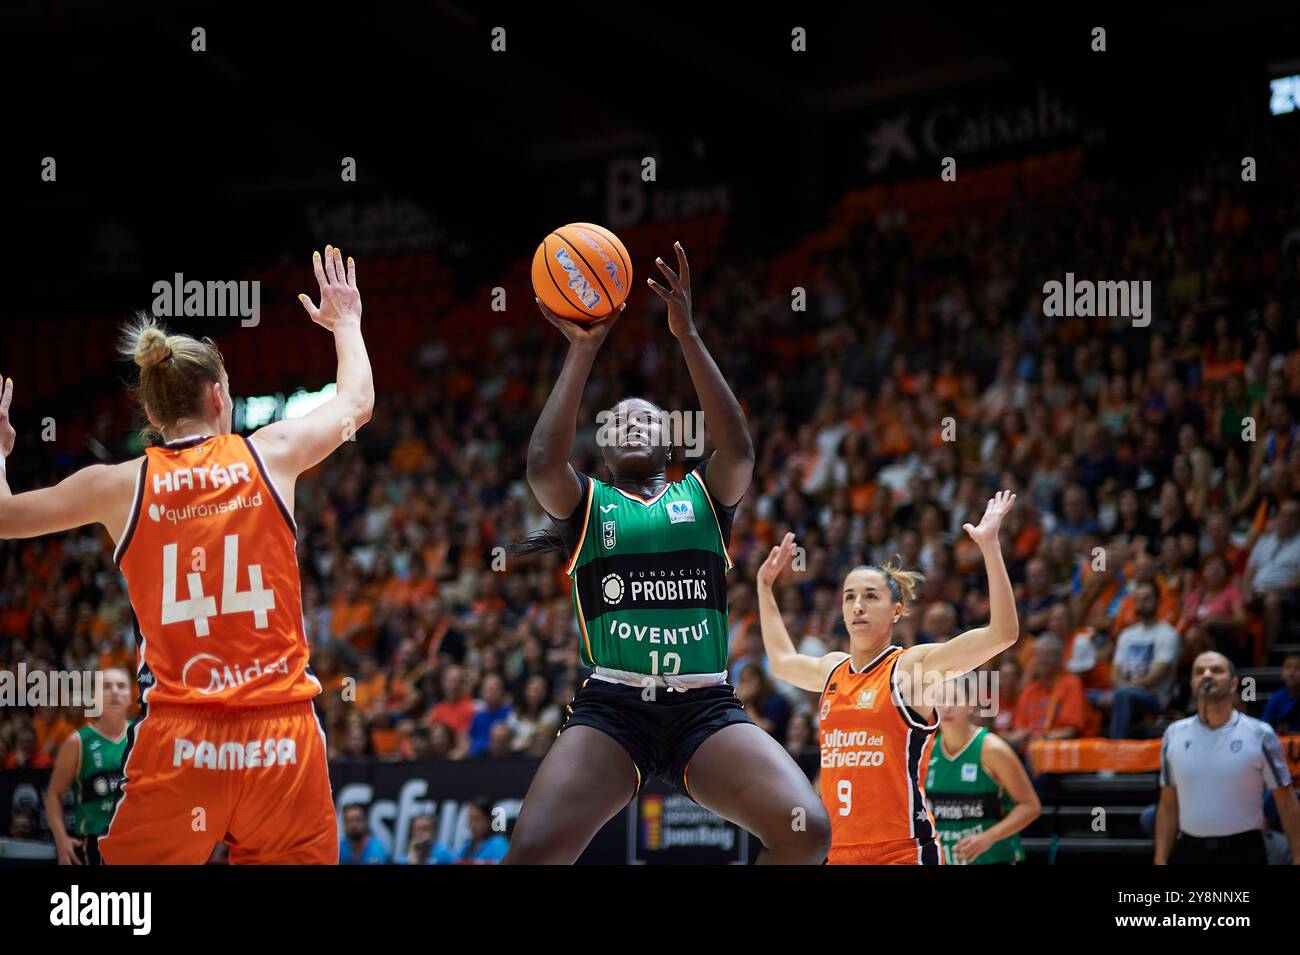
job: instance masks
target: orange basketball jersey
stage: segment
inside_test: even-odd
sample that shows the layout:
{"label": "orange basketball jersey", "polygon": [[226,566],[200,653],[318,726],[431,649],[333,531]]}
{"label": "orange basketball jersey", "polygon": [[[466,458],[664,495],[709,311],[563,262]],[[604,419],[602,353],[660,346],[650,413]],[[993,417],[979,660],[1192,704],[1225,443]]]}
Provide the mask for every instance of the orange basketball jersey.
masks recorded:
{"label": "orange basketball jersey", "polygon": [[127,582],[139,629],[139,680],[142,702],[201,703],[242,707],[282,704],[309,699],[320,693],[320,685],[311,671],[302,613],[294,521],[273,487],[253,445],[240,434],[183,439],[147,449],[137,481],[133,507],[114,556]]}
{"label": "orange basketball jersey", "polygon": [[831,818],[832,846],[830,861],[873,862],[893,861],[899,848],[916,864],[928,861],[921,851],[933,844],[935,828],[924,797],[924,781],[937,724],[924,724],[902,702],[893,685],[894,670],[904,648],[891,645],[862,670],[854,672],[850,658],[833,668],[823,692],[819,711],[820,781],[823,801]]}

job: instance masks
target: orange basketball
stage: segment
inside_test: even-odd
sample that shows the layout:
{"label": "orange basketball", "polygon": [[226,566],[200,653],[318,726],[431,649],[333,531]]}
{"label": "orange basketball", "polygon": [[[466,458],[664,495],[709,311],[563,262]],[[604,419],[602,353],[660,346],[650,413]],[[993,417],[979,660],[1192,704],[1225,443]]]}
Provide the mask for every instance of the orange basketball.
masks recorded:
{"label": "orange basketball", "polygon": [[545,306],[558,316],[581,323],[595,322],[606,317],[626,300],[631,286],[632,272],[630,257],[622,242],[609,230],[591,223],[570,223],[550,233],[537,248],[533,259],[531,277],[535,293]]}

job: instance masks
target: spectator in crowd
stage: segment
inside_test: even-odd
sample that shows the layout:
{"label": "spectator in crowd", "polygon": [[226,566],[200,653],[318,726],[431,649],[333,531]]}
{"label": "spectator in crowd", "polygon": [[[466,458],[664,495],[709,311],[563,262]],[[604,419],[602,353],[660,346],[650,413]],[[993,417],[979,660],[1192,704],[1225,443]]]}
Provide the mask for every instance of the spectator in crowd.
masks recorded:
{"label": "spectator in crowd", "polygon": [[36,833],[36,819],[31,813],[23,811],[15,811],[11,816],[9,837],[16,840],[28,840],[33,839]]}
{"label": "spectator in crowd", "polygon": [[1278,737],[1269,725],[1239,712],[1234,706],[1239,684],[1235,668],[1227,657],[1211,650],[1195,658],[1192,671],[1192,685],[1197,713],[1170,725],[1164,735],[1161,752],[1160,793],[1155,826],[1155,864],[1160,865],[1266,865],[1264,798],[1271,793],[1294,859],[1300,859],[1300,809]]}
{"label": "spectator in crowd", "polygon": [[996,711],[992,721],[992,727],[997,734],[1005,738],[1010,734],[1016,715],[1017,705],[1022,684],[1023,669],[1011,653],[1005,653],[998,664],[996,672],[998,697]]}
{"label": "spectator in crowd", "polygon": [[497,863],[505,856],[509,846],[508,840],[502,831],[494,831],[494,807],[491,799],[479,798],[470,803],[467,810],[469,835],[455,847],[439,844],[436,851],[436,864]]}
{"label": "spectator in crowd", "polygon": [[405,852],[398,855],[393,861],[398,864],[423,865],[436,864],[435,823],[433,816],[423,813],[412,820],[410,834]]}
{"label": "spectator in crowd", "polygon": [[4,764],[4,769],[47,769],[53,767],[53,761],[48,750],[43,749],[38,746],[37,733],[31,725],[23,725],[18,728],[14,737],[14,744]]}
{"label": "spectator in crowd", "polygon": [[797,757],[809,749],[816,749],[817,743],[809,713],[792,713],[787,723],[785,738],[785,745],[788,752]]}
{"label": "spectator in crowd", "polygon": [[[467,754],[471,757],[476,757],[485,753],[489,747],[493,727],[500,723],[507,723],[512,713],[511,705],[505,695],[504,682],[498,673],[489,673],[484,677],[482,685],[482,698],[476,705],[476,710],[471,720],[468,733],[469,743]],[[508,752],[513,747],[506,747]]]}
{"label": "spectator in crowd", "polygon": [[929,604],[923,612],[917,638],[917,643],[940,643],[946,641],[958,633],[957,616],[955,610],[946,600],[938,600]]}
{"label": "spectator in crowd", "polygon": [[492,725],[489,735],[488,747],[478,756],[482,758],[499,759],[520,755],[513,745],[513,732],[507,721],[501,721]]}
{"label": "spectator in crowd", "polygon": [[1229,577],[1227,561],[1219,552],[1207,555],[1202,562],[1200,583],[1186,598],[1177,631],[1185,646],[1197,653],[1213,649],[1225,654],[1238,666],[1251,664],[1251,649],[1248,642],[1248,618],[1243,597]]}
{"label": "spectator in crowd", "polygon": [[1279,735],[1300,735],[1300,651],[1293,650],[1286,654],[1282,668],[1282,686],[1272,691],[1265,706],[1262,716],[1263,721],[1271,725]]}
{"label": "spectator in crowd", "polygon": [[741,672],[735,691],[751,720],[783,744],[792,709],[785,698],[773,688],[772,680],[762,668],[757,666],[747,666]]}
{"label": "spectator in crowd", "polygon": [[462,753],[468,749],[468,734],[477,709],[471,696],[465,672],[459,665],[447,665],[443,670],[441,682],[442,698],[430,711],[428,718],[431,723],[442,723],[451,729],[457,738],[456,751]]}
{"label": "spectator in crowd", "polygon": [[546,677],[541,673],[533,673],[527,677],[522,689],[521,700],[511,709],[508,724],[513,734],[512,749],[519,751],[528,751],[534,748],[541,737],[553,737],[558,730],[561,722],[560,709],[550,700],[550,690]]}
{"label": "spectator in crowd", "polygon": [[1026,581],[1023,594],[1018,608],[1022,632],[1038,633],[1046,629],[1052,606],[1062,599],[1053,587],[1046,560],[1034,557],[1026,566]]}
{"label": "spectator in crowd", "polygon": [[1109,737],[1113,739],[1129,739],[1136,716],[1162,714],[1169,705],[1180,648],[1178,633],[1171,625],[1156,618],[1158,597],[1155,585],[1148,580],[1139,584],[1133,593],[1138,621],[1122,630],[1117,640],[1111,668],[1112,690],[1099,696],[1096,702],[1099,707],[1110,711]]}
{"label": "spectator in crowd", "polygon": [[1049,633],[1039,637],[1035,644],[1029,680],[1018,695],[1012,729],[1003,736],[1007,742],[1022,752],[1026,751],[1029,743],[1041,739],[1067,739],[1082,735],[1087,725],[1087,704],[1082,684],[1078,677],[1065,671],[1063,646],[1059,638]]}
{"label": "spectator in crowd", "polygon": [[343,807],[343,821],[344,837],[340,842],[340,853],[339,864],[383,864],[387,862],[387,855],[381,842],[370,831],[366,810],[364,806],[354,803]]}
{"label": "spectator in crowd", "polygon": [[1262,614],[1265,654],[1274,645],[1284,619],[1295,620],[1298,615],[1297,589],[1300,585],[1300,493],[1293,493],[1279,508],[1275,528],[1258,539],[1250,555],[1243,583],[1248,605]]}

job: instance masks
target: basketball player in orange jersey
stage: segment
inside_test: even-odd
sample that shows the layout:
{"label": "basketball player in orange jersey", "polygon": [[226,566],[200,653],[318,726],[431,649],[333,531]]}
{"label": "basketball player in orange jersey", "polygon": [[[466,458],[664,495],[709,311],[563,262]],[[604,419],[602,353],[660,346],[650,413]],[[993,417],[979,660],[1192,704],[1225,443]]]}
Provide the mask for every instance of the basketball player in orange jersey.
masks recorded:
{"label": "basketball player in orange jersey", "polygon": [[848,573],[843,584],[842,611],[851,650],[817,657],[796,653],[773,592],[773,583],[789,563],[795,549],[793,534],[787,534],[760,567],[757,581],[762,635],[773,674],[800,688],[821,693],[818,724],[821,753],[821,792],[831,820],[832,842],[829,864],[941,864],[934,822],[925,802],[924,783],[938,720],[934,712],[948,682],[984,664],[1017,642],[1018,620],[1012,588],[997,539],[1001,521],[1013,505],[1016,496],[1003,490],[990,500],[979,526],[963,525],[983,553],[989,583],[991,620],[987,626],[971,629],[941,644],[924,644],[905,649],[892,644],[893,626],[906,611],[922,575],[894,567],[859,566]]}
{"label": "basketball player in orange jersey", "polygon": [[[120,794],[99,849],[107,864],[202,864],[220,840],[228,845],[231,864],[337,864],[337,831],[328,776],[325,738],[311,701],[322,689],[308,665],[292,510],[296,477],[321,461],[370,418],[375,390],[360,324],[362,310],[353,263],[329,246],[313,259],[321,296],[320,307],[299,296],[311,319],[334,334],[338,360],[336,395],[303,418],[272,423],[247,438],[231,433],[232,405],[224,360],[211,341],[167,334],[146,316],[127,327],[121,348],[140,367],[138,397],[163,442],[129,463],[88,466],[51,488],[12,495],[0,472],[0,538],[30,538],[98,522],[109,531],[138,625],[141,717],[128,732]],[[10,453],[16,437],[9,418],[13,379],[0,392],[0,452]]]}

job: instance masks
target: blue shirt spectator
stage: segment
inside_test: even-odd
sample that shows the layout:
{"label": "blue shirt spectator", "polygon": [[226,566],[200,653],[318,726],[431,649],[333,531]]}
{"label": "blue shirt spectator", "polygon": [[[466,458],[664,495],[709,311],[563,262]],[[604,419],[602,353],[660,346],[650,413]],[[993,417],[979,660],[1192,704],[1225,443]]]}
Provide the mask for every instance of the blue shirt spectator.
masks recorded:
{"label": "blue shirt spectator", "polygon": [[388,860],[388,855],[383,845],[374,835],[370,833],[365,808],[357,803],[343,807],[344,838],[340,840],[339,857],[339,865],[364,864],[385,864]]}
{"label": "blue shirt spectator", "polygon": [[507,720],[513,711],[506,699],[504,684],[500,676],[490,672],[482,681],[482,697],[477,711],[472,718],[468,734],[470,742],[468,754],[471,758],[488,752],[492,730],[495,725]]}
{"label": "blue shirt spectator", "polygon": [[1283,685],[1271,693],[1262,714],[1262,720],[1272,726],[1279,735],[1300,734],[1300,652],[1287,654],[1283,664],[1282,673]]}

